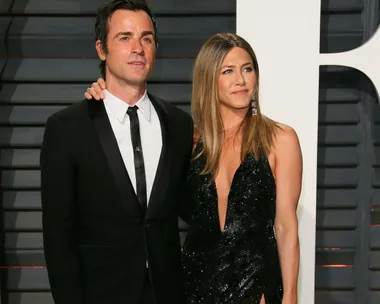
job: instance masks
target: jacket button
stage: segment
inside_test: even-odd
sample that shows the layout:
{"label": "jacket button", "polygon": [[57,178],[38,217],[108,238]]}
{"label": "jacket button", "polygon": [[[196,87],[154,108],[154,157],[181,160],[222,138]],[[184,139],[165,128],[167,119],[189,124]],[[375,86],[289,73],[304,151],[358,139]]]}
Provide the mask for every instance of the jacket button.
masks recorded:
{"label": "jacket button", "polygon": [[149,223],[145,223],[144,227],[145,225],[145,228],[150,228],[150,224]]}

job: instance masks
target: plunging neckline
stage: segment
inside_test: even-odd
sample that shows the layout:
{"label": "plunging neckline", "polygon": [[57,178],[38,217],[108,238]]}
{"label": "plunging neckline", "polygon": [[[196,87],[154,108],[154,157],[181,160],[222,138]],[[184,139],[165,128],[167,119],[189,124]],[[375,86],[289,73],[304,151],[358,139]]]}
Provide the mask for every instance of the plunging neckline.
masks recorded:
{"label": "plunging neckline", "polygon": [[[219,212],[219,203],[218,188],[216,182],[216,180],[211,178],[211,183],[212,183],[215,194],[216,199],[215,200],[216,204],[218,224],[218,229],[222,235],[225,231],[227,227],[228,213],[230,206],[230,196],[233,189],[234,183],[238,173],[241,169],[248,156],[239,164],[239,165],[235,171],[235,172],[232,179],[230,187],[228,192],[226,205],[226,209],[223,228],[222,226],[221,228],[221,224]],[[214,172],[210,172],[210,177],[212,177]]]}

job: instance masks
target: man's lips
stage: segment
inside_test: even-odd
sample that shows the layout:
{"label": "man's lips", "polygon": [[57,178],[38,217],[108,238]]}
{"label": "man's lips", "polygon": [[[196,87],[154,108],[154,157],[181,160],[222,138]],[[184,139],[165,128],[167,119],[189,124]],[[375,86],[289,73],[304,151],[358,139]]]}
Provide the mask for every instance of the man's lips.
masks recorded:
{"label": "man's lips", "polygon": [[128,64],[133,65],[145,65],[145,62],[141,61],[131,61],[129,62],[128,63]]}

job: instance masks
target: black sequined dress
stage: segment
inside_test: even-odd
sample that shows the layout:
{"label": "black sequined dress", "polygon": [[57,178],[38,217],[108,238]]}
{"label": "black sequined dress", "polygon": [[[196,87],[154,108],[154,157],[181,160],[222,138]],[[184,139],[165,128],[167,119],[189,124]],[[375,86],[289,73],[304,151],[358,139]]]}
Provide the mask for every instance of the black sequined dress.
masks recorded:
{"label": "black sequined dress", "polygon": [[[237,170],[234,176],[229,194],[224,231],[220,230],[216,185],[210,175],[199,175],[205,164],[205,159],[203,155],[191,162],[187,183],[189,194],[192,198],[191,206],[190,229],[184,245],[183,259],[185,275],[186,304],[259,304],[263,294],[266,304],[281,304],[282,298],[282,279],[276,241],[273,228],[275,212],[275,182],[267,158],[263,157],[257,160],[250,154],[246,157]],[[200,150],[202,145],[198,144],[194,152],[196,155]]]}

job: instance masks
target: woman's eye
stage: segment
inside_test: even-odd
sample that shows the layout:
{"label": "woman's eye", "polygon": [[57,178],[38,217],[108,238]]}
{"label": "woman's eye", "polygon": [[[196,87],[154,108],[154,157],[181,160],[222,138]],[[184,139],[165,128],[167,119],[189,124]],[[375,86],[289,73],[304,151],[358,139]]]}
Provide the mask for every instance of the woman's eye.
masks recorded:
{"label": "woman's eye", "polygon": [[231,70],[233,69],[228,69],[222,72],[223,74],[227,74],[233,71]]}

